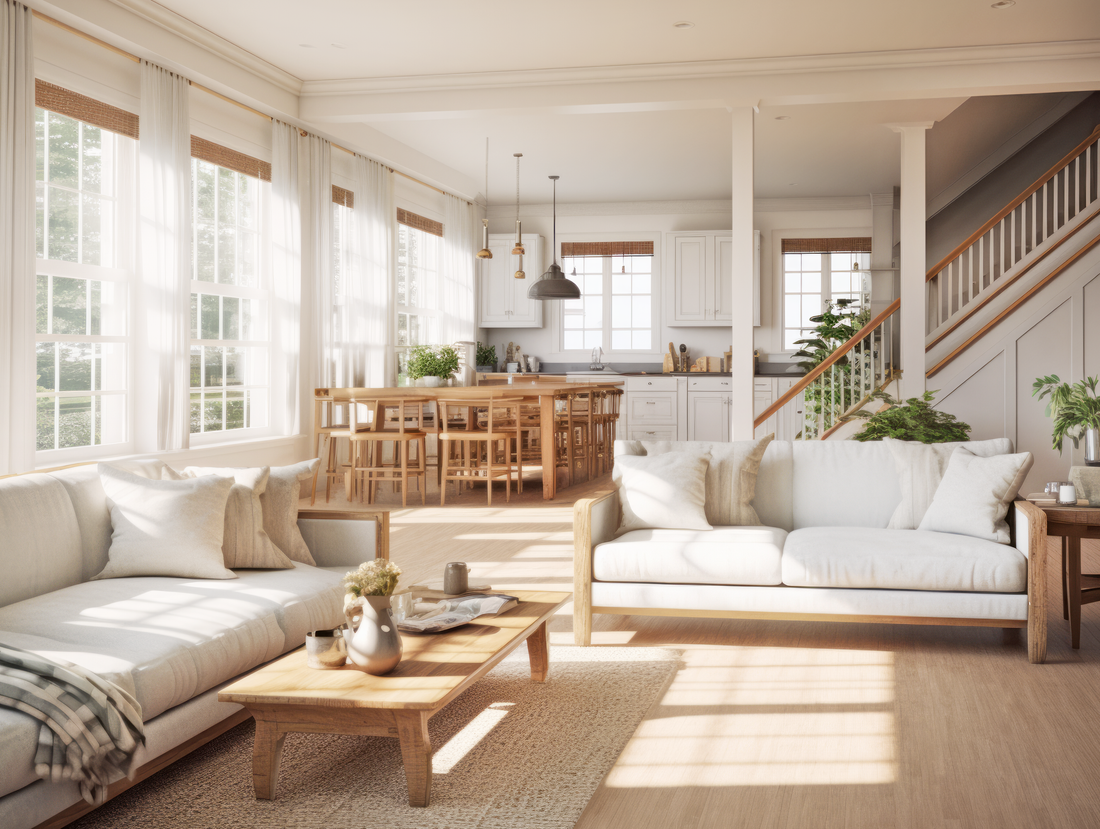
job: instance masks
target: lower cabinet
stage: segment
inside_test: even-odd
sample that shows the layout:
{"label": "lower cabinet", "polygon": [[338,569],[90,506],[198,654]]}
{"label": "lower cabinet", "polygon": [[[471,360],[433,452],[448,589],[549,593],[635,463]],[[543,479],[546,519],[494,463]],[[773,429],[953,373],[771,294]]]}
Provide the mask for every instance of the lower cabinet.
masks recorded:
{"label": "lower cabinet", "polygon": [[[803,397],[801,393],[792,404],[787,404],[754,430],[754,437],[758,439],[771,433],[775,434],[777,440],[791,441],[797,439],[802,430],[803,406]],[[754,418],[759,416],[797,383],[800,378],[794,377],[771,378],[758,376],[754,381]]]}
{"label": "lower cabinet", "polygon": [[731,393],[720,391],[688,391],[688,440],[696,441],[725,442],[730,441],[730,415]]}

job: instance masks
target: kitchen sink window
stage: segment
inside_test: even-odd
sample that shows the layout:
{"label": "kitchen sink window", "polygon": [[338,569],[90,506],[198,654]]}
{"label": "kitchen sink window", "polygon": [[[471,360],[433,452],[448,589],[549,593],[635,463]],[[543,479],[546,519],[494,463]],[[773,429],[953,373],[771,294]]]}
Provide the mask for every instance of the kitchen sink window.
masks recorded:
{"label": "kitchen sink window", "polygon": [[870,267],[871,238],[859,237],[850,238],[782,239],[783,293],[783,351],[795,351],[800,348],[795,341],[812,336],[814,325],[810,318],[821,313],[828,303],[843,299],[855,300],[851,309],[863,308],[869,301],[870,281],[866,269]]}
{"label": "kitchen sink window", "polygon": [[562,266],[565,272],[581,289],[580,299],[563,301],[561,311],[561,347],[563,351],[589,351],[597,346],[610,353],[654,351],[655,309],[653,299],[653,242],[576,242],[562,244]]}

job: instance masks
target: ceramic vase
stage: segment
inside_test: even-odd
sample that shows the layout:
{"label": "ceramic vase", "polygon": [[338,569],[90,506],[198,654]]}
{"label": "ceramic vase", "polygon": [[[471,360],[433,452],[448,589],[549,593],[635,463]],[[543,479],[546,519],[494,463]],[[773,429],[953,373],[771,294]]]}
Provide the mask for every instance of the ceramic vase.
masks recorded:
{"label": "ceramic vase", "polygon": [[402,654],[402,644],[393,618],[390,596],[364,596],[344,610],[349,626],[343,633],[347,644],[347,665],[373,675],[382,675],[391,671],[399,664]]}
{"label": "ceramic vase", "polygon": [[427,376],[420,379],[422,387],[434,388],[440,386],[442,378],[435,376]]}
{"label": "ceramic vase", "polygon": [[1094,428],[1090,428],[1085,431],[1084,437],[1085,463],[1088,466],[1100,466],[1100,429]]}

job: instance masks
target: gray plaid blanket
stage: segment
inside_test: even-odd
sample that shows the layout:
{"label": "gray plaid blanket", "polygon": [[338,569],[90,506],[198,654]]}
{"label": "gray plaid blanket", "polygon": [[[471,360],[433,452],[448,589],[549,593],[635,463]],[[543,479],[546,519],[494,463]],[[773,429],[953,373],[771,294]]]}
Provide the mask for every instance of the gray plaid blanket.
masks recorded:
{"label": "gray plaid blanket", "polygon": [[98,805],[106,800],[108,785],[116,772],[131,776],[137,748],[145,742],[140,705],[128,692],[96,675],[68,662],[52,660],[22,649],[0,645],[0,705],[21,711],[41,721],[34,773],[40,778],[55,782],[70,779],[78,782],[82,796],[89,804]]}

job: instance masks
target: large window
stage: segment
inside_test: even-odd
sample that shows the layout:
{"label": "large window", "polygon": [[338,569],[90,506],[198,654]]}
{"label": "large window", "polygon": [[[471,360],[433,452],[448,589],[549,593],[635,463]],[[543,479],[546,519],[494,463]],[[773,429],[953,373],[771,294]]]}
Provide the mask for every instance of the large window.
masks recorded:
{"label": "large window", "polygon": [[127,311],[130,262],[118,231],[128,216],[135,151],[133,140],[65,115],[40,108],[36,109],[36,224],[37,270],[36,284],[37,450],[47,451],[122,444],[128,442],[128,340]]}
{"label": "large window", "polygon": [[843,299],[851,300],[850,310],[865,308],[869,300],[868,269],[870,265],[870,238],[827,239],[783,239],[782,246],[783,289],[783,349],[787,351],[799,350],[796,340],[808,338],[812,333],[814,325],[810,318],[821,313],[828,303]]}
{"label": "large window", "polygon": [[[396,299],[396,337],[398,347],[437,343],[440,336],[440,270],[442,254],[442,224],[399,210]],[[406,221],[415,222],[416,226]]]}
{"label": "large window", "polygon": [[268,334],[268,292],[260,277],[260,240],[264,187],[258,178],[195,157],[192,161],[193,235],[191,317],[191,433],[196,434],[262,428],[269,425]]}
{"label": "large window", "polygon": [[565,243],[563,247],[562,264],[566,273],[581,289],[580,299],[563,301],[561,313],[561,342],[563,351],[590,350],[598,346],[609,352],[648,352],[654,349],[654,313],[652,293],[652,243],[633,243],[639,247],[644,246],[648,253],[598,252],[615,249],[612,245],[631,245],[631,243]]}

